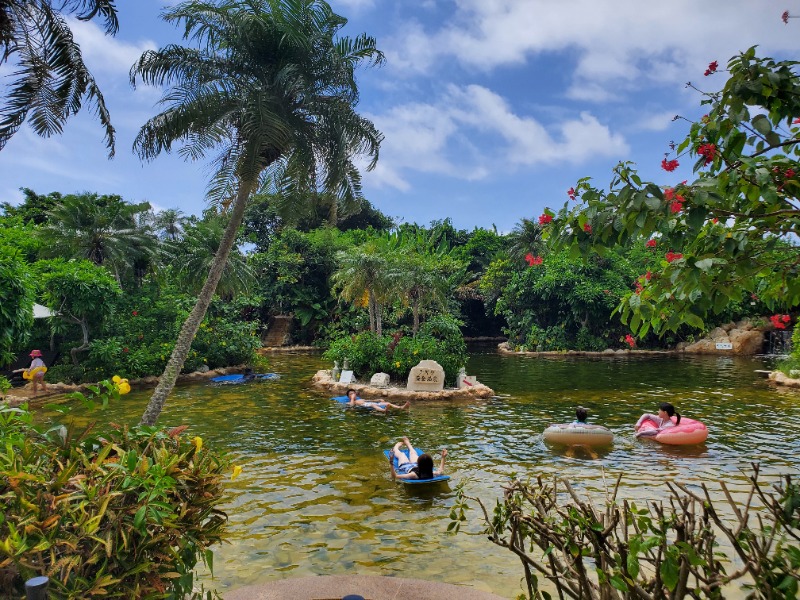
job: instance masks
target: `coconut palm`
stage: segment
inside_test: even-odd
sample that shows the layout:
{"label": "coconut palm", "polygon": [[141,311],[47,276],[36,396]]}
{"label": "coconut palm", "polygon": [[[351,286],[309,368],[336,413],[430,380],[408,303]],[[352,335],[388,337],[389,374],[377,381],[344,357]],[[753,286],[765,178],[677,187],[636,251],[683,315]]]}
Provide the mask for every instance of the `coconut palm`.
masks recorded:
{"label": "coconut palm", "polygon": [[184,363],[194,337],[210,303],[234,243],[250,195],[270,181],[274,190],[289,194],[322,190],[346,199],[360,196],[360,175],[352,160],[357,154],[366,154],[372,169],[377,161],[381,136],[372,123],[355,113],[358,95],[354,69],[364,61],[378,65],[383,59],[372,38],[362,35],[354,39],[336,36],[346,20],[333,12],[324,0],[223,0],[219,2],[186,1],[166,11],[165,20],[183,25],[185,39],[197,43],[197,49],[173,45],[144,53],[131,70],[131,80],[167,88],[160,103],[166,108],[143,126],[133,144],[140,157],[149,161],[179,142],[182,156],[195,161],[213,152],[216,156],[208,197],[227,210],[229,222],[196,304],[183,326],[172,354],[141,421],[150,425],[156,421]]}
{"label": "coconut palm", "polygon": [[544,251],[545,247],[544,241],[542,235],[543,231],[541,225],[527,218],[523,218],[514,228],[509,236],[509,252],[512,258],[520,262],[524,259],[525,255],[529,253],[536,255],[540,254]]}
{"label": "coconut palm", "polygon": [[113,35],[118,31],[117,11],[114,0],[60,0],[54,9],[52,0],[0,0],[0,66],[13,58],[15,71],[0,113],[0,151],[27,119],[34,132],[44,137],[60,133],[67,119],[79,111],[85,99],[92,103],[105,131],[105,140],[111,157],[114,152],[114,130],[102,95],[91,73],[85,65],[81,51],[64,16],[68,13],[85,22],[98,17],[103,21],[106,34]]}

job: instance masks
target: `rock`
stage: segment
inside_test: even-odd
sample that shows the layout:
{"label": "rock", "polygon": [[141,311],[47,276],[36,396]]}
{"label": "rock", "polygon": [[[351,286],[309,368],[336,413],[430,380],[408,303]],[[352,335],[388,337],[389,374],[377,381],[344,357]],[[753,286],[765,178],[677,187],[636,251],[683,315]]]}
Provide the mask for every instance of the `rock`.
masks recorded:
{"label": "rock", "polygon": [[721,341],[728,341],[728,332],[724,329],[720,327],[717,327],[709,333],[707,337],[712,340]]}
{"label": "rock", "polygon": [[732,352],[737,355],[752,355],[757,354],[762,350],[764,337],[763,332],[756,330],[746,330],[734,329],[730,334],[730,339],[733,346]]}
{"label": "rock", "polygon": [[615,354],[615,350],[610,348],[608,348],[604,350],[603,349],[602,354],[611,354],[611,355]]}
{"label": "rock", "polygon": [[205,373],[209,372],[210,369],[209,369],[208,365],[202,364],[197,370],[197,372],[201,373]]}
{"label": "rock", "polygon": [[373,387],[380,388],[384,388],[388,387],[390,382],[390,378],[389,374],[385,373],[376,373],[371,377],[370,384]]}
{"label": "rock", "polygon": [[736,327],[736,326],[734,322],[730,322],[728,323],[721,326],[721,327],[724,331],[728,333]]}
{"label": "rock", "polygon": [[443,368],[436,361],[430,360],[423,360],[415,366],[410,371],[406,388],[413,391],[441,391],[444,387],[444,380],[445,376]]}

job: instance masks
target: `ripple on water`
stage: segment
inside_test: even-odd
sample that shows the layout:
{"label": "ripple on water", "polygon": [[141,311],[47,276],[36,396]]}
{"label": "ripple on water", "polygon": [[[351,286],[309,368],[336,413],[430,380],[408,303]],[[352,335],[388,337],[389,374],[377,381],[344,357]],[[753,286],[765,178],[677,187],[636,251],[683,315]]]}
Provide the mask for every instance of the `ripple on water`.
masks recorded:
{"label": "ripple on water", "polygon": [[[214,584],[219,590],[281,578],[318,574],[403,575],[482,587],[509,598],[521,591],[519,561],[486,541],[474,509],[462,530],[475,534],[446,535],[456,482],[467,481],[467,492],[492,506],[512,472],[521,477],[567,478],[578,493],[601,502],[622,472],[620,496],[640,503],[666,497],[665,480],[676,478],[697,492],[705,484],[717,500],[722,498],[718,482],[724,481],[735,498],[743,501],[751,462],[761,462],[765,478],[800,470],[800,438],[793,433],[800,429],[800,396],[772,388],[752,371],[765,366],[761,361],[726,358],[537,359],[483,354],[472,357],[468,370],[505,397],[476,402],[419,404],[408,413],[381,415],[345,409],[308,385],[311,375],[324,365],[319,357],[298,355],[272,357],[272,369],[283,376],[278,381],[242,386],[213,387],[202,385],[179,387],[170,397],[161,421],[172,426],[185,423],[210,446],[225,449],[235,463],[245,467],[240,477],[227,485],[225,508],[229,515],[229,543],[216,549]],[[406,433],[427,452],[447,447],[453,483],[430,490],[409,489],[390,480],[382,450]],[[633,438],[632,426],[642,412],[654,412],[663,401],[672,402],[682,414],[707,422],[710,436],[704,445],[674,448]],[[607,425],[615,434],[614,446],[593,453],[547,446],[540,435],[549,424],[572,421],[577,404],[590,409],[590,421]],[[108,421],[136,422],[148,399],[145,393],[132,393],[106,411]],[[77,421],[89,422],[76,408]]]}

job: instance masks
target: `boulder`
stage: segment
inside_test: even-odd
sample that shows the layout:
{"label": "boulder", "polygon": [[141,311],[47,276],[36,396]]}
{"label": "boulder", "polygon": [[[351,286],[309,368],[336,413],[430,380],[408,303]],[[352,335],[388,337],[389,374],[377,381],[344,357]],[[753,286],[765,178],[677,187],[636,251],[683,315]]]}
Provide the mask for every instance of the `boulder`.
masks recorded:
{"label": "boulder", "polygon": [[390,378],[389,374],[385,373],[374,373],[370,380],[370,386],[378,388],[387,388],[390,382]]}
{"label": "boulder", "polygon": [[443,390],[445,376],[443,368],[436,361],[430,360],[423,360],[415,366],[410,371],[406,388],[413,391],[428,391],[437,392]]}
{"label": "boulder", "polygon": [[733,353],[737,355],[754,355],[760,353],[763,346],[764,334],[758,330],[746,330],[734,329],[730,334],[730,339],[733,346]]}

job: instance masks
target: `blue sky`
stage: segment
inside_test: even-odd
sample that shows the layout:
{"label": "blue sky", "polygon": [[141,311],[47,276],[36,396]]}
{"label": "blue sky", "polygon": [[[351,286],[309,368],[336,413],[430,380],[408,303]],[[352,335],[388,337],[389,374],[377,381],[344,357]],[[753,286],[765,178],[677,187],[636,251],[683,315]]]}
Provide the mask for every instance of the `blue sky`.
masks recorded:
{"label": "blue sky", "polygon": [[[688,80],[704,90],[715,90],[724,83],[725,73],[703,77],[707,64],[716,59],[723,68],[730,56],[758,43],[762,54],[781,59],[800,59],[800,20],[780,21],[783,10],[800,16],[800,0],[725,0],[649,2],[638,0],[332,0],[333,9],[350,19],[343,34],[372,34],[388,58],[385,66],[360,72],[361,112],[373,119],[385,136],[378,168],[364,175],[364,195],[383,212],[402,221],[423,223],[449,217],[461,228],[494,226],[508,232],[522,217],[537,218],[546,206],[558,209],[567,199],[566,191],[581,177],[591,176],[600,187],[609,183],[613,166],[622,159],[636,162],[643,176],[665,185],[689,178],[688,169],[667,174],[659,166],[670,140],[681,140],[689,124],[671,119],[677,114],[696,119],[701,113],[698,93],[684,86]],[[150,201],[157,208],[174,208],[196,215],[204,208],[208,171],[205,164],[186,163],[176,155],[164,155],[144,165],[130,151],[137,129],[155,112],[160,90],[145,87],[132,90],[128,82],[129,67],[142,51],[180,40],[177,30],[159,20],[164,0],[119,0],[121,29],[116,38],[106,38],[94,24],[73,23],[87,62],[103,90],[118,135],[116,158],[107,161],[100,126],[87,111],[69,122],[63,135],[42,140],[25,127],[0,153],[0,200],[15,203],[21,199],[20,186],[39,191],[119,193],[128,201]],[[0,76],[12,72],[12,65],[2,66]]]}

